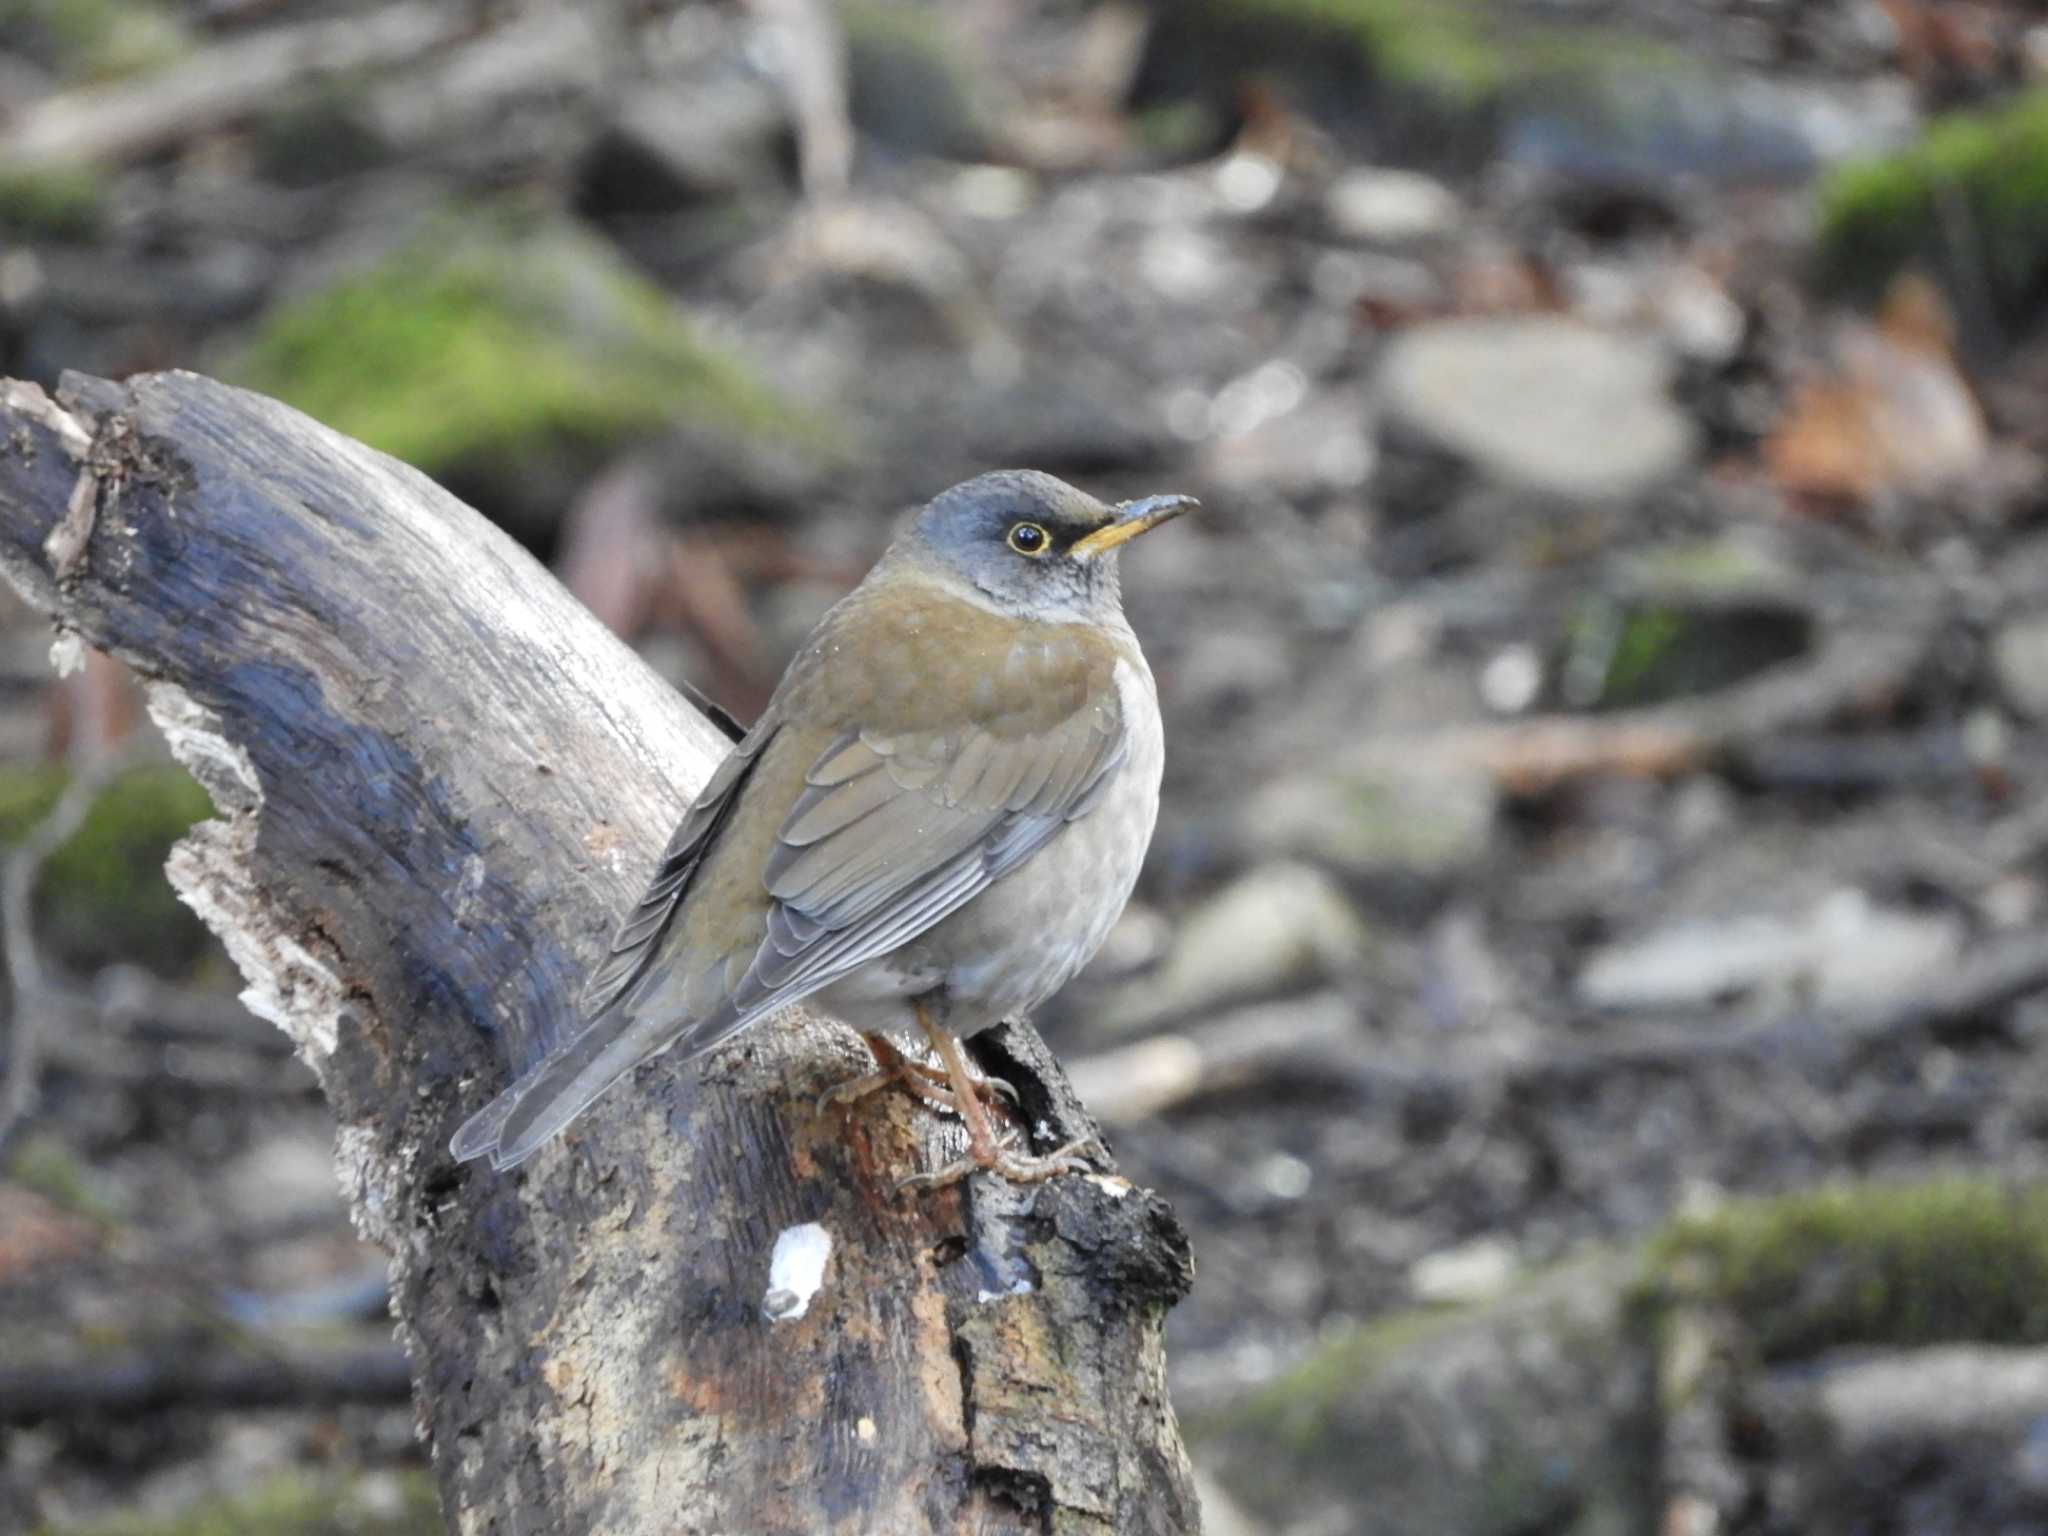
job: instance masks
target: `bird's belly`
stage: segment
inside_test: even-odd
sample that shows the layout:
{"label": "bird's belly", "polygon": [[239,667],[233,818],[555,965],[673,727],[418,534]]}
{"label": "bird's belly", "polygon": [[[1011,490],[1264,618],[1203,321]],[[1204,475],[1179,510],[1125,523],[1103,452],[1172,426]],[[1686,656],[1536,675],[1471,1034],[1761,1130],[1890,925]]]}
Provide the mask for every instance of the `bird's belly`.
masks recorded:
{"label": "bird's belly", "polygon": [[869,1032],[917,1031],[910,1001],[944,990],[947,1027],[963,1037],[1033,1009],[1071,979],[1102,946],[1135,885],[1156,818],[1162,762],[1156,714],[1150,714],[1100,801],[1086,816],[1066,826],[1024,863],[916,939],[832,984],[818,998],[827,1011]]}

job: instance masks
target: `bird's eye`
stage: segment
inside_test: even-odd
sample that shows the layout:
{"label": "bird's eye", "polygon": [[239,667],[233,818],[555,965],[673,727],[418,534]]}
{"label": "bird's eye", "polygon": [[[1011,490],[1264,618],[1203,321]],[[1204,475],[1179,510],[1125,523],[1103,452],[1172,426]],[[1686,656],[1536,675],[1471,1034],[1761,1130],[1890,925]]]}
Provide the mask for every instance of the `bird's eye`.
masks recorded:
{"label": "bird's eye", "polygon": [[1050,545],[1050,539],[1045,529],[1036,523],[1020,522],[1009,530],[1007,541],[1010,548],[1021,554],[1034,557],[1043,554]]}

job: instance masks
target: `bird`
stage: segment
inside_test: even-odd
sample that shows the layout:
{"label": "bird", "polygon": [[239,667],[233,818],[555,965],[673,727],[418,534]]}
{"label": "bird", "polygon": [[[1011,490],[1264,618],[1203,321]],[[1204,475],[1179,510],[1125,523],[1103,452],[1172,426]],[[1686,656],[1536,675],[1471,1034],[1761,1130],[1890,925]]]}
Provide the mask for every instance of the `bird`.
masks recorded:
{"label": "bird", "polygon": [[527,1160],[640,1063],[674,1050],[693,1057],[804,998],[864,1035],[877,1069],[828,1093],[822,1102],[846,1106],[896,1083],[964,1122],[967,1156],[903,1184],[944,1185],[980,1170],[1025,1183],[1087,1168],[1091,1137],[1036,1156],[997,1130],[989,1097],[1008,1088],[969,1066],[961,1038],[1035,1010],[1099,950],[1133,890],[1157,819],[1165,744],[1154,679],[1121,605],[1118,553],[1126,543],[1199,505],[1191,495],[1161,494],[1110,505],[1042,471],[1002,470],[971,478],[928,501],[855,588],[830,609],[795,654],[764,709],[699,791],[583,990],[580,1027],[457,1131],[450,1152],[507,1170]]}

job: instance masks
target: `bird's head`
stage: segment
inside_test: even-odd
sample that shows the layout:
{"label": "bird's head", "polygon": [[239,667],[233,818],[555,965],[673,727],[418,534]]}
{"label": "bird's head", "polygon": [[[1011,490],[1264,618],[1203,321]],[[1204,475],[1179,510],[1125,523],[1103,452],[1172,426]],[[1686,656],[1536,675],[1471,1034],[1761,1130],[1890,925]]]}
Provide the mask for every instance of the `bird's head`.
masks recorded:
{"label": "bird's head", "polygon": [[997,471],[964,482],[933,498],[898,541],[894,556],[959,581],[992,606],[1019,616],[1055,621],[1106,620],[1121,614],[1116,555],[1123,544],[1198,505],[1193,497],[1174,494],[1153,496],[1110,506],[1048,474],[1035,471]]}

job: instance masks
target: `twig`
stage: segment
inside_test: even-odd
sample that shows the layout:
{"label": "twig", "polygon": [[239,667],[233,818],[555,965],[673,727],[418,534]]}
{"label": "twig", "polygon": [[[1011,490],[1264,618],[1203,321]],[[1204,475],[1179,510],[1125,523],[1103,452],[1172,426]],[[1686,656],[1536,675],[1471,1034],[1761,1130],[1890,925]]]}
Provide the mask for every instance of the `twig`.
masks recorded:
{"label": "twig", "polygon": [[846,40],[835,8],[821,0],[751,0],[751,9],[768,25],[775,40],[781,84],[789,100],[797,129],[800,179],[807,195],[815,200],[828,199],[843,191],[849,179],[853,150],[846,84]]}
{"label": "twig", "polygon": [[0,871],[0,958],[4,958],[11,1008],[7,1055],[0,1079],[0,1148],[33,1107],[41,1052],[40,1029],[44,1013],[67,1002],[65,990],[53,981],[37,948],[33,930],[33,897],[47,860],[74,835],[107,785],[137,760],[136,750],[110,750],[77,769],[52,810],[31,830]]}
{"label": "twig", "polygon": [[230,124],[320,79],[401,64],[456,41],[472,29],[467,10],[415,0],[373,15],[279,27],[211,47],[144,80],[64,92],[32,107],[0,140],[0,160],[35,163],[58,161],[122,162]]}

